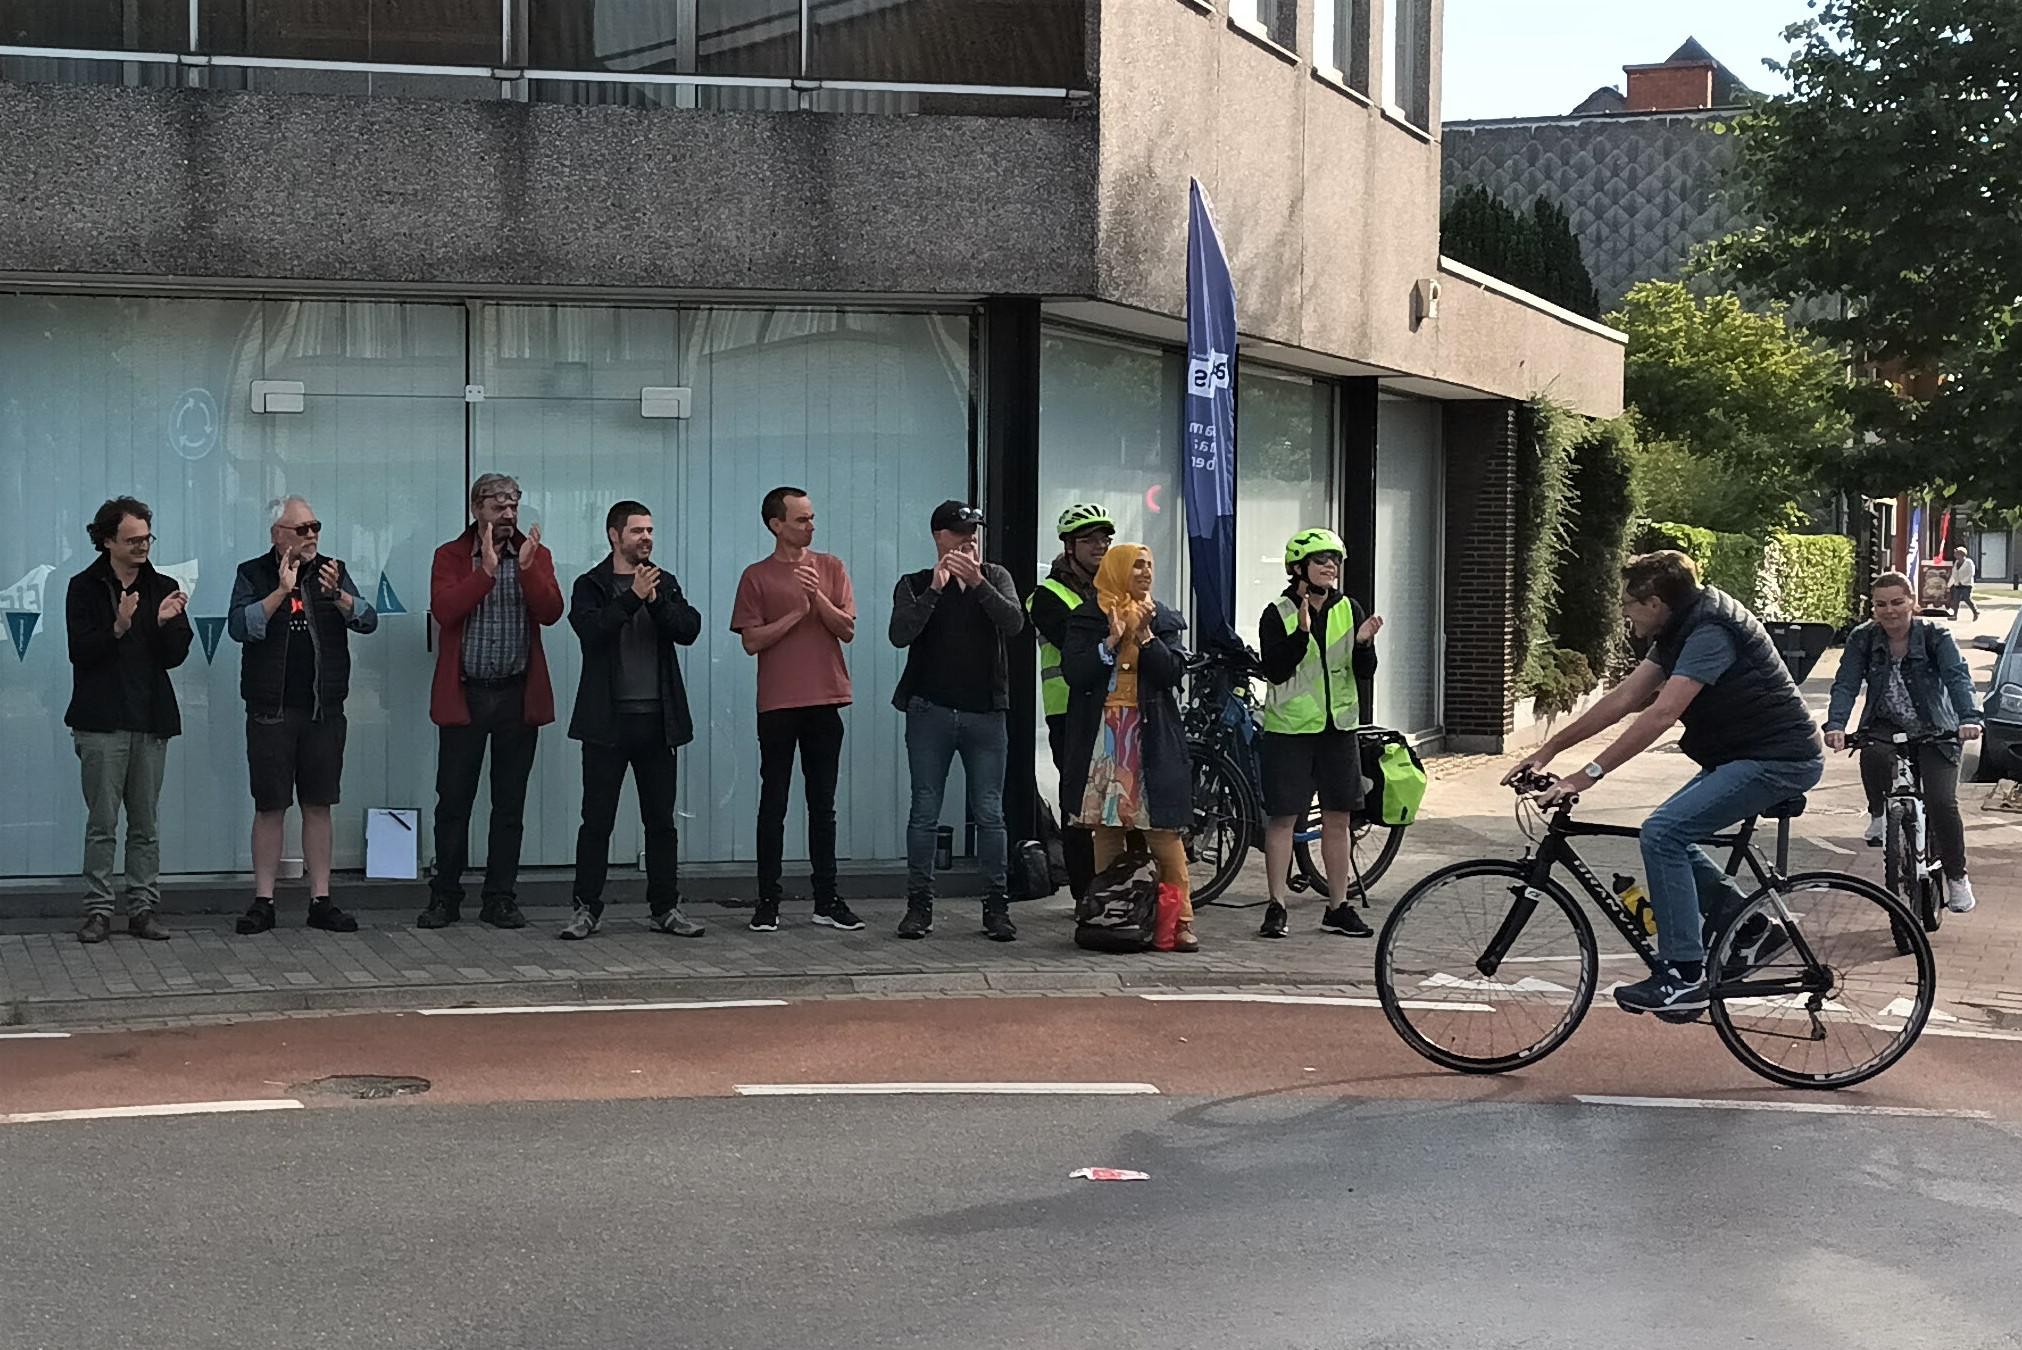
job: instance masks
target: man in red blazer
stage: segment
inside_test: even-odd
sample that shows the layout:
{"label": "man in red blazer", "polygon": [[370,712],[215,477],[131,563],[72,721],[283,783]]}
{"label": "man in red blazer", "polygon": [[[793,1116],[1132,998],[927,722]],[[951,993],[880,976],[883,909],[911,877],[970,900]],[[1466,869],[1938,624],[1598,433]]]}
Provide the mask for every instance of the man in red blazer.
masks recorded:
{"label": "man in red blazer", "polygon": [[517,528],[522,489],[510,475],[484,474],[471,487],[472,526],[435,551],[431,579],[431,612],[439,629],[430,713],[440,732],[435,826],[436,864],[429,885],[430,899],[417,921],[421,928],[442,928],[459,920],[471,813],[489,740],[491,755],[491,811],[480,919],[502,929],[526,926],[514,893],[522,840],[525,795],[537,745],[538,728],[554,721],[554,697],[538,628],[558,622],[564,605],[550,552],[541,545],[539,526],[524,534]]}

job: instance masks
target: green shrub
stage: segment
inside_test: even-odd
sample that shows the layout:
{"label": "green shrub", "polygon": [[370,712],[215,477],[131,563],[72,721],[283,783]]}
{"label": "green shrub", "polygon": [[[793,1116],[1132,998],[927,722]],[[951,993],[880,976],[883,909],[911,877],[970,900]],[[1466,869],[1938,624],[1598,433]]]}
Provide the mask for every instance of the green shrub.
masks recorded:
{"label": "green shrub", "polygon": [[1635,547],[1638,554],[1663,549],[1675,549],[1688,555],[1699,565],[1702,583],[1722,590],[1753,610],[1758,604],[1765,545],[1751,536],[1716,532],[1698,527],[1669,522],[1646,522],[1639,530]]}
{"label": "green shrub", "polygon": [[1557,607],[1560,556],[1567,546],[1572,492],[1572,447],[1581,427],[1581,419],[1560,405],[1539,397],[1526,404],[1520,420],[1515,469],[1516,522],[1515,579],[1517,606],[1515,632],[1515,668],[1520,672],[1528,671],[1533,654],[1543,652],[1549,641],[1549,626]]}
{"label": "green shrub", "polygon": [[1542,650],[1526,670],[1519,687],[1521,693],[1534,699],[1534,714],[1549,720],[1570,712],[1599,682],[1594,668],[1582,653],[1558,647]]}
{"label": "green shrub", "polygon": [[1549,629],[1557,646],[1583,655],[1594,673],[1614,667],[1625,633],[1619,606],[1621,568],[1626,557],[1634,509],[1632,486],[1635,433],[1632,421],[1625,417],[1610,422],[1589,424],[1573,448],[1571,487],[1574,499],[1568,546],[1560,556],[1557,583],[1557,614]]}
{"label": "green shrub", "polygon": [[1765,549],[1759,613],[1764,619],[1826,623],[1839,629],[1853,616],[1852,596],[1855,576],[1855,541],[1842,535],[1772,534]]}

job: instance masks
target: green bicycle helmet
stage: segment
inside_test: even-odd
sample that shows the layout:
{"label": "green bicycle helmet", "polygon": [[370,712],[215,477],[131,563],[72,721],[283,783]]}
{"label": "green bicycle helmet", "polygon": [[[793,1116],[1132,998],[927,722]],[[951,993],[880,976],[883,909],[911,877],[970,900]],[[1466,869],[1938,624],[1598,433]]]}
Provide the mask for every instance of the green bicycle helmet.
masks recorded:
{"label": "green bicycle helmet", "polygon": [[1058,518],[1058,537],[1065,539],[1093,527],[1106,527],[1114,531],[1115,522],[1102,506],[1086,503],[1077,503],[1067,508]]}
{"label": "green bicycle helmet", "polygon": [[1345,545],[1339,536],[1331,530],[1322,528],[1304,530],[1292,536],[1287,543],[1284,555],[1285,564],[1288,569],[1303,561],[1324,553],[1334,553],[1345,558],[1346,550]]}

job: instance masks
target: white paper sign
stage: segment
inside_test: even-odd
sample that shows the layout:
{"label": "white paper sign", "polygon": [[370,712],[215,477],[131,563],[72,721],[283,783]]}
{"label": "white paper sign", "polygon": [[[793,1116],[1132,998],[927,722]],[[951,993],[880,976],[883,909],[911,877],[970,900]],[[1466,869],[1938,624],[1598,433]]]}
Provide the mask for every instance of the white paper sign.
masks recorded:
{"label": "white paper sign", "polygon": [[418,878],[418,809],[368,808],[365,814],[366,838],[366,876],[370,879],[412,880]]}

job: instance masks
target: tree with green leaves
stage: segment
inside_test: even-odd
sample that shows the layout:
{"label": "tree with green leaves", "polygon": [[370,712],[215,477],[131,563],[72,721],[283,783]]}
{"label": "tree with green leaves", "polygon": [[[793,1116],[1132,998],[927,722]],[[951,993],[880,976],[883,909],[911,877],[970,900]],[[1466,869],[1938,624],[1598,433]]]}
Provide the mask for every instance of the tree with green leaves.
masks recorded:
{"label": "tree with green leaves", "polygon": [[1877,438],[1861,469],[1862,487],[1875,492],[1950,484],[1972,495],[2022,504],[2022,361],[2014,335],[2022,296],[2022,6],[2014,0],[1816,0],[1814,18],[1790,29],[1789,94],[1763,102],[1733,123],[1740,155],[1730,180],[1739,206],[1759,224],[1721,243],[1708,256],[1748,288],[1791,301],[1837,297],[1842,312],[1815,325],[1822,336],[1846,344],[1903,392],[1872,384],[1850,399],[1862,432]]}
{"label": "tree with green leaves", "polygon": [[1634,287],[1609,322],[1628,334],[1624,398],[1636,411],[1645,446],[1638,456],[1645,514],[1738,533],[1759,534],[1795,523],[1797,500],[1814,490],[1842,486],[1853,424],[1840,399],[1846,376],[1842,358],[1778,316],[1750,311],[1732,294],[1699,298],[1678,282],[1652,281]]}
{"label": "tree with green leaves", "polygon": [[1599,294],[1585,265],[1581,247],[1566,212],[1541,193],[1528,214],[1517,211],[1483,187],[1473,186],[1458,191],[1442,217],[1441,253],[1587,318],[1600,316]]}

